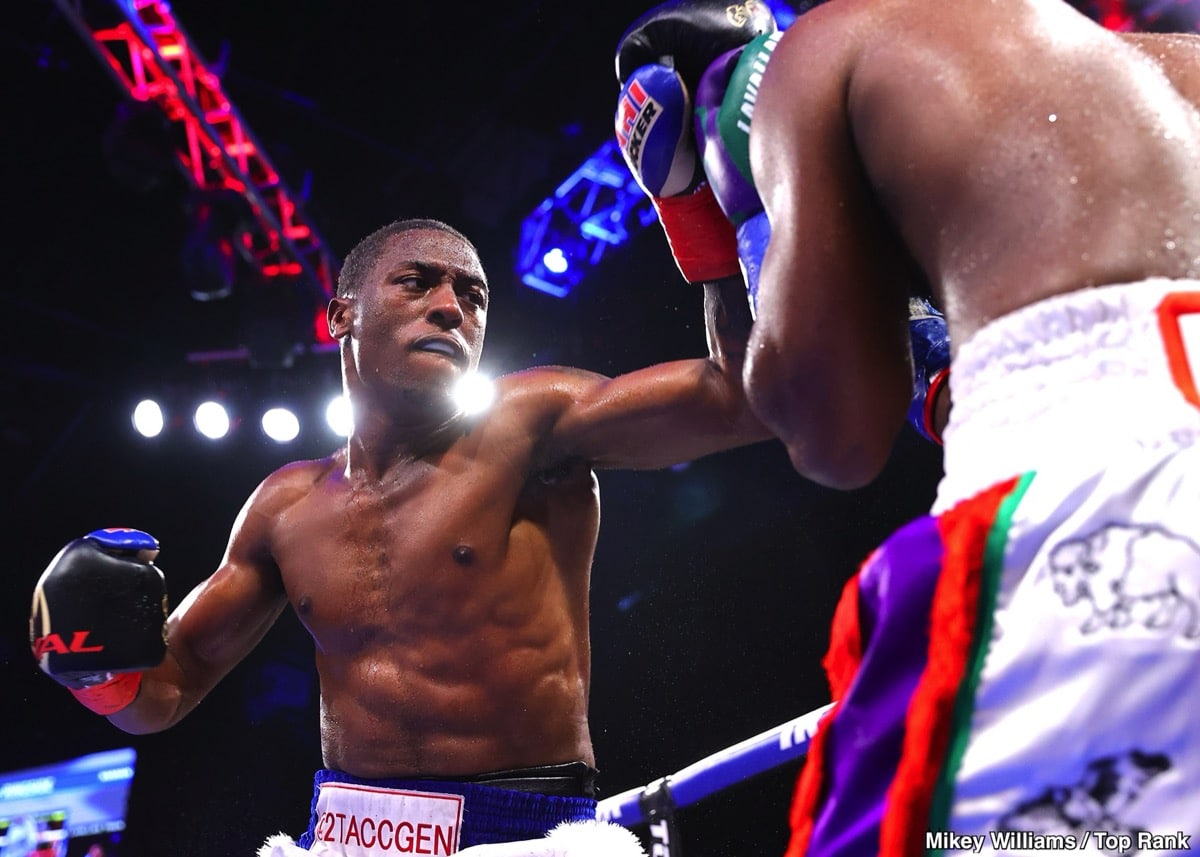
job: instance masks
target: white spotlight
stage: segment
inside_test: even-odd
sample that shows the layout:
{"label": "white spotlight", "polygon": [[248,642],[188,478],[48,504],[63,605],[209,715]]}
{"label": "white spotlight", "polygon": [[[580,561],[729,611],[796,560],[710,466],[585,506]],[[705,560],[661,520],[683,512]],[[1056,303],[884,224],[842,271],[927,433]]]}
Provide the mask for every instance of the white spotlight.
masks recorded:
{"label": "white spotlight", "polygon": [[206,437],[214,440],[222,438],[230,431],[230,418],[225,408],[218,402],[210,400],[202,403],[196,408],[193,421],[197,431]]}
{"label": "white spotlight", "polygon": [[333,432],[342,437],[348,437],[353,431],[353,418],[350,404],[344,395],[340,394],[331,399],[326,408],[325,415],[327,423]]}
{"label": "white spotlight", "polygon": [[294,413],[284,407],[276,407],[268,410],[262,415],[261,423],[264,433],[273,440],[280,443],[290,442],[298,436],[300,427],[298,419]]}
{"label": "white spotlight", "polygon": [[464,375],[456,385],[452,394],[455,404],[464,415],[471,415],[481,413],[490,407],[495,397],[495,386],[491,379],[477,372],[472,372]]}
{"label": "white spotlight", "polygon": [[160,405],[155,401],[147,399],[138,403],[133,412],[132,421],[136,431],[143,436],[149,438],[158,436],[164,428],[164,416]]}
{"label": "white spotlight", "polygon": [[569,266],[569,262],[562,249],[555,247],[543,255],[543,264],[547,270],[552,273],[559,274],[566,272]]}

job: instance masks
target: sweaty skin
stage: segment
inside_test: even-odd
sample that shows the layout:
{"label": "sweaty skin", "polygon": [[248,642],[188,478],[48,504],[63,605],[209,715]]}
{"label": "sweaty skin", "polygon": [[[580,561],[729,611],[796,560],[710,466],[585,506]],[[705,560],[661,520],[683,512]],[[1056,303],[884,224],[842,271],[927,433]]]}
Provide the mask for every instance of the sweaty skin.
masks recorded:
{"label": "sweaty skin", "polygon": [[[180,720],[261,638],[289,604],[314,638],[321,693],[321,739],[325,766],[362,777],[453,776],[579,760],[594,763],[587,718],[590,659],[588,619],[589,573],[600,520],[595,467],[661,467],[768,436],[747,409],[739,384],[747,323],[732,324],[721,293],[742,297],[738,280],[705,288],[711,357],[668,363],[611,379],[558,366],[528,370],[499,379],[495,405],[471,420],[456,412],[447,393],[456,381],[479,364],[488,298],[483,268],[472,248],[452,233],[423,228],[395,235],[357,293],[331,301],[329,329],[340,340],[344,387],[354,405],[356,427],[345,448],[327,458],[288,465],[267,477],[243,506],[220,568],[185,599],[169,618],[168,658],[146,676],[136,703],[110,719],[131,733],[161,730]],[[462,350],[450,355],[425,348],[432,335],[444,349],[456,341]]]}
{"label": "sweaty skin", "polygon": [[913,0],[833,0],[801,16],[784,34],[763,77],[751,132],[751,164],[773,230],[761,271],[758,317],[748,355],[747,388],[756,412],[785,442],[798,471],[824,484],[850,488],[869,481],[882,469],[904,416],[910,380],[905,332],[905,296],[927,282],[946,315],[952,342],[959,346],[985,323],[1039,299],[1072,290],[1151,278],[1200,275],[1200,122],[1193,104],[1200,53],[1193,38],[1124,38],[1097,25],[1059,0],[1010,0],[946,5]]}

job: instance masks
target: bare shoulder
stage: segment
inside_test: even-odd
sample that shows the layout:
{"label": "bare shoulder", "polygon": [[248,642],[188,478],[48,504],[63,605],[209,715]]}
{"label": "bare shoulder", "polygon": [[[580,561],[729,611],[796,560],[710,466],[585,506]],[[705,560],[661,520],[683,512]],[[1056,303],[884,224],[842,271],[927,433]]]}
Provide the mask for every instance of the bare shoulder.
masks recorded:
{"label": "bare shoulder", "polygon": [[327,457],[294,461],[275,470],[258,485],[247,501],[246,508],[267,515],[278,514],[309,494],[313,488],[333,474],[337,474],[344,465],[344,451],[338,451]]}
{"label": "bare shoulder", "polygon": [[275,567],[271,555],[280,524],[288,519],[286,512],[311,495],[313,488],[338,471],[339,459],[344,460],[344,453],[336,453],[325,458],[292,462],[277,469],[260,482],[243,504],[231,530],[226,559],[265,569]]}
{"label": "bare shoulder", "polygon": [[791,175],[794,155],[790,150],[798,140],[820,135],[813,120],[833,121],[845,98],[847,82],[857,56],[861,53],[864,43],[878,28],[869,25],[883,14],[871,4],[852,0],[839,0],[818,6],[798,18],[783,34],[773,52],[762,82],[753,116],[752,149],[758,141],[758,155],[751,158],[779,175],[759,185],[769,191]]}
{"label": "bare shoulder", "polygon": [[817,57],[827,58],[854,51],[876,39],[886,40],[890,34],[886,26],[896,19],[924,13],[923,5],[906,0],[839,0],[820,5],[800,16],[787,30],[781,40],[776,54],[790,55],[793,60]]}
{"label": "bare shoulder", "polygon": [[1200,33],[1122,33],[1121,38],[1136,47],[1156,63],[1179,93],[1195,106],[1200,106]]}
{"label": "bare shoulder", "polygon": [[530,421],[530,427],[544,422],[547,428],[573,404],[610,379],[603,375],[578,368],[555,365],[547,365],[527,369],[505,375],[497,380],[497,404],[517,418]]}
{"label": "bare shoulder", "polygon": [[585,412],[598,401],[604,398],[607,384],[613,380],[607,376],[574,367],[547,365],[527,369],[504,376],[498,380],[497,406],[487,422],[494,428],[499,428],[499,442],[505,447],[523,449],[528,456],[528,466],[531,473],[553,473],[554,482],[562,482],[563,467],[573,467],[585,458],[571,443],[564,444],[561,435],[563,426],[570,423],[571,415]]}
{"label": "bare shoulder", "polygon": [[1166,57],[1173,55],[1192,60],[1200,58],[1200,33],[1182,32],[1168,33],[1150,32],[1120,33],[1122,39],[1132,43],[1153,56]]}

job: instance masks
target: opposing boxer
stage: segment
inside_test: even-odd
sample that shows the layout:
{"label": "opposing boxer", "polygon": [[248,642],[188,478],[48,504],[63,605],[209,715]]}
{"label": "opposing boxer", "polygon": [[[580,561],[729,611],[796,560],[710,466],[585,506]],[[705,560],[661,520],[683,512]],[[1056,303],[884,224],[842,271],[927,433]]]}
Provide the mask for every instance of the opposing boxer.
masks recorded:
{"label": "opposing boxer", "polygon": [[[908,855],[956,847],[957,837],[979,836],[986,850],[1085,849],[1097,829],[1131,835],[1148,852],[1200,840],[1200,742],[1189,715],[1200,693],[1194,581],[1200,581],[1200,203],[1200,49],[1195,36],[1112,34],[1058,0],[942,5],[906,0],[831,0],[803,14],[770,49],[754,86],[747,164],[771,229],[761,260],[746,379],[753,408],[786,443],[797,471],[833,487],[859,486],[879,472],[912,400],[906,325],[911,292],[928,284],[956,345],[949,378],[955,404],[945,431],[945,475],[932,516],[903,528],[869,558],[842,598],[826,663],[837,707],[818,735],[798,785],[789,855]],[[745,105],[745,89],[731,85],[716,106],[728,114]]]}

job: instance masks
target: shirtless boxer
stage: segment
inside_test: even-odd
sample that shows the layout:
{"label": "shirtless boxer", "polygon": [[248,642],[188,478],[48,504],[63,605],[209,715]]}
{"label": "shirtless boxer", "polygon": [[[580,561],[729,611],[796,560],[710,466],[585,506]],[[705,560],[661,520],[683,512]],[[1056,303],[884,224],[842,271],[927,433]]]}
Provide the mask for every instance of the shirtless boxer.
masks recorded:
{"label": "shirtless boxer", "polygon": [[49,566],[35,592],[31,639],[41,666],[90,707],[130,733],[155,732],[177,724],[260,641],[284,609],[292,608],[314,638],[321,697],[320,731],[324,768],[316,774],[312,819],[301,846],[355,854],[394,853],[407,843],[420,854],[539,836],[560,822],[594,818],[594,759],[587,718],[590,659],[588,616],[589,574],[600,520],[595,468],[658,468],[768,437],[746,407],[740,382],[748,313],[740,278],[705,283],[709,358],[666,363],[615,378],[563,367],[536,368],[499,378],[490,410],[471,416],[454,405],[454,386],[478,367],[491,295],[475,247],[455,229],[431,220],[392,223],[368,237],[348,256],[327,315],[331,334],[339,341],[344,390],[354,408],[354,429],[344,448],[323,459],[291,463],[266,477],[236,519],[221,566],[164,619],[162,576],[152,563],[158,542],[141,531],[99,531],[69,544]]}

